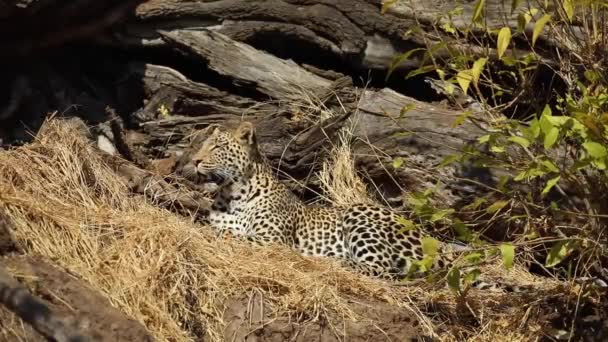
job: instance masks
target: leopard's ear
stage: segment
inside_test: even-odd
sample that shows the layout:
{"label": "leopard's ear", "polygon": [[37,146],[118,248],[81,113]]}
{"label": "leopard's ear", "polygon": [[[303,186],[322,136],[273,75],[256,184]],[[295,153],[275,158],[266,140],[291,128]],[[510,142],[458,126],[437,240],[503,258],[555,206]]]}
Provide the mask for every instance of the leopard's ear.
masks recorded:
{"label": "leopard's ear", "polygon": [[240,124],[236,130],[236,136],[239,140],[242,143],[248,145],[255,145],[256,141],[255,130],[254,126],[251,122],[247,122],[245,121]]}
{"label": "leopard's ear", "polygon": [[205,134],[210,133],[209,135],[216,135],[220,133],[220,126],[217,124],[210,124],[210,125],[206,127],[203,131]]}
{"label": "leopard's ear", "polygon": [[212,124],[204,128],[195,132],[192,136],[190,140],[190,146],[198,148],[202,145],[205,140],[212,136],[214,136],[220,133],[220,126],[216,124]]}

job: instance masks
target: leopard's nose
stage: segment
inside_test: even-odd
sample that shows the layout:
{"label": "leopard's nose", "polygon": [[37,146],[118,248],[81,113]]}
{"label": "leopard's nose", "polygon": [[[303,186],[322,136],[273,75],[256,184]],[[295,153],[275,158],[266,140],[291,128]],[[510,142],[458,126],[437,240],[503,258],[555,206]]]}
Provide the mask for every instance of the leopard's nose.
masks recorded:
{"label": "leopard's nose", "polygon": [[203,160],[199,157],[195,156],[191,159],[191,161],[194,166],[194,167],[198,167],[199,163]]}

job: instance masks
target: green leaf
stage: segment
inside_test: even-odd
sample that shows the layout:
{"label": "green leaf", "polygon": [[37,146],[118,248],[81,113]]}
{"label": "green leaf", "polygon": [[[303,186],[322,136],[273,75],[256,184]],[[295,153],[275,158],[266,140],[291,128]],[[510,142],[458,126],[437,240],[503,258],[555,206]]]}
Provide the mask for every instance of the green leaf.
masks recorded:
{"label": "green leaf", "polygon": [[529,16],[524,13],[520,13],[517,17],[517,32],[522,32],[524,31],[526,26],[529,21]]}
{"label": "green leaf", "polygon": [[542,114],[541,112],[541,116],[545,116],[550,117],[552,116],[552,112],[550,107],[547,103],[544,108]]}
{"label": "green leaf", "polygon": [[527,170],[523,171],[517,175],[514,179],[516,181],[520,181],[524,179],[532,179],[536,178],[540,176],[543,176],[547,174],[547,172],[538,167],[531,167]]}
{"label": "green leaf", "polygon": [[448,216],[454,213],[455,211],[454,209],[450,208],[446,209],[443,209],[436,212],[431,215],[430,222],[434,222],[442,220],[447,216]]}
{"label": "green leaf", "polygon": [[490,151],[496,153],[503,153],[505,151],[505,147],[504,146],[494,145],[490,147]]}
{"label": "green leaf", "polygon": [[476,281],[481,273],[479,269],[473,269],[465,275],[463,279],[465,284],[471,284]]}
{"label": "green leaf", "polygon": [[410,58],[412,54],[418,51],[424,51],[427,49],[423,48],[415,48],[393,58],[389,67],[385,80],[386,82],[390,77],[391,75],[397,67],[406,61]]}
{"label": "green leaf", "polygon": [[456,154],[454,155],[449,155],[444,158],[438,165],[439,168],[441,168],[453,163],[453,162],[458,161],[461,157],[461,156]]}
{"label": "green leaf", "polygon": [[605,170],[607,167],[608,166],[605,160],[602,160],[599,159],[592,161],[592,165],[598,169],[601,170]]}
{"label": "green leaf", "polygon": [[602,76],[601,75],[598,71],[588,69],[590,70],[586,70],[584,73],[585,78],[590,82],[594,83],[600,81]]}
{"label": "green leaf", "polygon": [[396,3],[396,2],[400,0],[383,0],[382,3],[381,9],[380,13],[383,15],[385,14],[389,7]]}
{"label": "green leaf", "polygon": [[535,23],[533,31],[532,42],[532,46],[534,46],[536,41],[542,32],[547,23],[551,20],[551,16],[552,15],[546,14],[542,17]]}
{"label": "green leaf", "polygon": [[559,264],[575,250],[577,246],[576,242],[572,240],[566,240],[560,241],[555,243],[552,247],[547,256],[545,263],[545,267],[553,267]]}
{"label": "green leaf", "polygon": [[500,210],[506,206],[511,201],[505,200],[501,200],[503,201],[497,201],[495,202],[486,209],[486,212],[490,214],[494,213]]}
{"label": "green leaf", "polygon": [[486,135],[482,136],[477,139],[480,144],[482,144],[487,143],[490,139],[490,135]]}
{"label": "green leaf", "polygon": [[494,145],[490,147],[490,151],[496,153],[501,153],[505,152],[505,148],[504,146]]}
{"label": "green leaf", "polygon": [[393,168],[397,169],[401,167],[403,165],[404,161],[405,160],[401,157],[398,157],[393,160]]}
{"label": "green leaf", "polygon": [[456,88],[455,87],[452,83],[446,82],[444,84],[444,91],[449,95],[453,95]]}
{"label": "green leaf", "polygon": [[539,125],[540,129],[541,132],[546,135],[550,130],[554,128],[554,125],[550,119],[546,115],[542,115],[539,121]]}
{"label": "green leaf", "polygon": [[398,118],[401,119],[405,114],[411,110],[412,110],[416,108],[416,105],[412,103],[406,105],[401,108],[400,113]]}
{"label": "green leaf", "polygon": [[541,130],[540,125],[538,119],[534,118],[530,123],[530,127],[529,128],[532,138],[536,139],[537,138],[540,136],[540,132]]}
{"label": "green leaf", "polygon": [[547,194],[558,182],[560,180],[561,176],[557,176],[553,178],[549,180],[548,180],[544,188],[541,193],[541,196],[543,196]]}
{"label": "green leaf", "polygon": [[502,191],[506,191],[506,187],[507,183],[510,179],[510,176],[506,175],[504,175],[499,177],[499,180],[496,188]]}
{"label": "green leaf", "polygon": [[170,112],[166,105],[165,104],[161,104],[157,110],[157,111],[164,120],[170,116]]}
{"label": "green leaf", "polygon": [[503,266],[508,270],[509,270],[513,267],[515,250],[513,245],[509,244],[501,244],[500,246],[500,250],[503,263]]}
{"label": "green leaf", "polygon": [[529,147],[530,145],[530,141],[527,139],[523,137],[516,136],[512,136],[508,138],[508,140],[517,144],[525,148]]}
{"label": "green leaf", "polygon": [[545,134],[544,143],[544,147],[545,149],[549,149],[554,145],[558,138],[559,133],[559,129],[556,127],[552,127],[549,131],[549,132]]}
{"label": "green leaf", "polygon": [[490,257],[494,256],[499,255],[501,254],[500,249],[497,247],[492,247],[486,250],[486,255]]}
{"label": "green leaf", "polygon": [[543,160],[539,162],[543,165],[547,170],[551,172],[558,173],[559,171],[559,169],[552,161],[548,160]]}
{"label": "green leaf", "polygon": [[462,208],[464,210],[474,210],[478,208],[479,208],[479,206],[487,201],[485,198],[479,197],[475,199],[475,201],[467,205]]}
{"label": "green leaf", "polygon": [[518,181],[516,182],[526,179],[528,177],[528,173],[527,171],[523,171],[521,172],[515,176],[514,181]]}
{"label": "green leaf", "polygon": [[459,239],[462,241],[467,242],[471,241],[473,239],[473,235],[471,231],[462,221],[457,218],[455,218],[453,223],[453,227],[457,237]]}
{"label": "green leaf", "polygon": [[533,240],[538,238],[539,236],[538,232],[535,229],[528,234],[524,235],[524,239],[527,240]]}
{"label": "green leaf", "polygon": [[447,276],[447,283],[450,289],[456,293],[460,293],[460,269],[457,267],[452,267],[448,273]]}
{"label": "green leaf", "polygon": [[478,0],[478,1],[474,9],[474,11],[472,19],[473,22],[478,22],[482,17],[483,12],[485,5],[485,0]]}
{"label": "green leaf", "polygon": [[464,258],[467,263],[471,265],[480,263],[483,259],[484,259],[485,255],[479,252],[472,252],[465,255]]}
{"label": "green leaf", "polygon": [[521,0],[512,0],[511,3],[511,14],[515,12],[515,11],[519,6],[521,2]]}
{"label": "green leaf", "polygon": [[457,32],[456,28],[453,26],[451,22],[447,21],[440,26],[445,32],[452,34],[456,34]]}
{"label": "green leaf", "polygon": [[458,72],[456,76],[456,79],[458,83],[462,89],[464,93],[467,93],[470,84],[473,80],[473,76],[472,72],[469,68],[468,70],[463,70]]}
{"label": "green leaf", "polygon": [[417,197],[412,196],[408,196],[407,200],[409,205],[413,206],[414,207],[421,207],[425,205],[426,203],[426,201]]}
{"label": "green leaf", "polygon": [[474,63],[472,69],[471,67],[471,72],[474,85],[475,84],[477,84],[484,67],[487,60],[487,58],[478,58]]}
{"label": "green leaf", "polygon": [[427,256],[433,257],[437,254],[438,250],[438,242],[436,239],[427,236],[422,239],[422,244],[423,254]]}
{"label": "green leaf", "polygon": [[[420,67],[416,69],[411,71],[406,75],[405,79],[409,79],[418,75],[419,75],[431,72],[435,70],[435,66],[433,65],[425,65],[427,66]],[[419,49],[426,50],[422,48],[421,48]]]}
{"label": "green leaf", "polygon": [[417,263],[420,270],[420,271],[425,272],[430,271],[428,270],[432,269],[434,262],[434,258],[431,256],[425,256],[423,259],[418,261]]}
{"label": "green leaf", "polygon": [[590,141],[583,143],[583,146],[589,155],[594,158],[597,159],[605,158],[608,154],[608,151],[605,146],[599,143],[591,141]]}
{"label": "green leaf", "polygon": [[571,121],[572,121],[572,118],[567,116],[546,116],[547,120],[548,120],[555,126],[562,126],[566,124]]}
{"label": "green leaf", "polygon": [[435,70],[437,74],[441,80],[445,80],[445,71],[442,69],[439,68],[435,69]]}
{"label": "green leaf", "polygon": [[451,16],[457,16],[462,15],[463,11],[464,13],[464,8],[460,6],[456,6],[451,10],[447,13]]}
{"label": "green leaf", "polygon": [[397,223],[401,225],[402,227],[399,231],[400,234],[404,234],[402,233],[409,231],[414,230],[417,228],[416,224],[412,221],[405,218],[401,216],[397,216]]}
{"label": "green leaf", "polygon": [[452,123],[451,126],[452,128],[456,127],[460,125],[471,115],[472,115],[472,111],[468,110],[462,114],[457,117]]}
{"label": "green leaf", "polygon": [[499,32],[497,39],[497,50],[498,58],[501,59],[509,44],[511,39],[511,31],[509,27],[503,27]]}
{"label": "green leaf", "polygon": [[573,1],[574,0],[563,0],[562,6],[563,6],[565,12],[569,22],[572,22],[572,19],[574,15],[574,11],[575,7]]}

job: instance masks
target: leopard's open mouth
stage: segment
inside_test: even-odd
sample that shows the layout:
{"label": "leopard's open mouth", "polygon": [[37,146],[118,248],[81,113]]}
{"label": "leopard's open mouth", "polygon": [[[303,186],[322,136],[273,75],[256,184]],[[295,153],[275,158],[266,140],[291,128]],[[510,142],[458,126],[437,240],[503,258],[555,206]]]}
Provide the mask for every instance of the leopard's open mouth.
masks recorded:
{"label": "leopard's open mouth", "polygon": [[200,178],[203,183],[214,183],[218,185],[220,185],[224,183],[226,179],[225,178],[225,177],[215,172],[208,172],[204,173],[199,173]]}

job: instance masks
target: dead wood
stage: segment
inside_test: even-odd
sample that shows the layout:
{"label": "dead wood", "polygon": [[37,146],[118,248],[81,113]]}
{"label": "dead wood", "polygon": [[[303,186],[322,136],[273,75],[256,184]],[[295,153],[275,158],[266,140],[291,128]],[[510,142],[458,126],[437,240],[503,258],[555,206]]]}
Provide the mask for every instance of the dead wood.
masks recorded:
{"label": "dead wood", "polygon": [[[69,342],[86,341],[91,340],[73,327],[71,327],[50,308],[39,299],[35,297],[23,286],[10,275],[4,268],[0,267],[0,302],[7,308],[19,317],[25,322],[29,324],[39,333],[46,338],[59,342]],[[0,229],[7,231],[11,231],[7,215],[5,214],[4,209],[0,208]]]}
{"label": "dead wood", "polygon": [[[273,56],[231,39],[217,32],[205,31],[198,32],[174,31],[162,33],[164,39],[181,51],[204,62],[216,73],[234,81],[237,87],[253,89],[264,98],[286,100],[280,106],[274,102],[263,103],[233,94],[229,100],[232,105],[225,103],[225,93],[211,87],[192,81],[162,77],[167,72],[165,68],[147,68],[143,84],[156,84],[156,93],[148,104],[154,102],[157,108],[162,102],[172,115],[140,123],[149,140],[144,147],[153,149],[153,153],[165,152],[167,156],[182,151],[189,145],[193,133],[212,124],[248,119],[256,123],[261,149],[273,165],[298,178],[304,178],[323,156],[325,151],[337,142],[337,134],[344,128],[353,134],[353,147],[357,166],[370,178],[390,192],[400,193],[403,188],[420,189],[438,180],[449,186],[458,182],[451,173],[429,172],[446,156],[456,152],[463,146],[474,141],[482,130],[468,122],[453,128],[453,122],[461,113],[421,102],[387,89],[377,90],[354,88],[347,78],[331,81],[309,72],[296,64]],[[397,171],[392,168],[392,160],[398,157],[406,158],[405,166]],[[324,120],[318,120],[324,109],[336,115]],[[152,80],[163,78],[160,87]],[[402,114],[403,106],[410,106],[410,110]],[[461,190],[467,186],[461,185],[455,187]],[[151,108],[147,111],[152,114],[156,111]]]}
{"label": "dead wood", "polygon": [[4,305],[24,321],[32,325],[33,328],[42,335],[51,340],[59,342],[65,342],[90,341],[92,339],[80,333],[76,332],[71,328],[61,319],[46,305],[38,299],[33,296],[4,270],[0,268],[0,299]]}
{"label": "dead wood", "polygon": [[[118,38],[119,44],[130,45],[158,46],[163,43],[158,38],[157,29],[171,29],[208,28],[259,48],[268,49],[280,56],[298,57],[289,52],[290,46],[295,44],[312,52],[300,51],[303,55],[322,63],[322,59],[330,59],[337,63],[344,63],[355,69],[387,69],[395,55],[417,48],[426,47],[425,40],[431,44],[441,41],[451,41],[452,37],[441,30],[436,30],[434,25],[441,25],[447,21],[446,13],[457,6],[463,8],[462,15],[453,17],[453,26],[463,29],[470,24],[476,2],[455,2],[435,0],[422,2],[406,0],[397,2],[381,15],[381,0],[296,0],[212,1],[183,3],[179,1],[153,0],[142,4],[136,8],[136,20],[129,23],[130,29]],[[484,19],[492,27],[510,26],[514,30],[517,26],[517,16],[526,5],[523,1],[513,13],[510,6],[499,0],[487,0]],[[478,31],[479,35],[470,39],[467,44],[459,44],[459,48],[481,53],[477,44],[486,31]],[[419,66],[422,54],[415,54],[400,68],[411,69]],[[516,44],[516,49],[529,50],[527,43]],[[557,57],[547,49],[546,54],[549,62]],[[551,37],[541,37],[539,41],[551,43]],[[447,51],[439,51],[437,57],[443,57]],[[533,24],[526,28],[531,34]],[[425,33],[432,34],[425,38]]]}
{"label": "dead wood", "polygon": [[[156,46],[158,51],[184,57],[205,71],[195,82],[189,70],[174,70],[169,66],[133,61],[125,74],[134,81],[125,86],[123,70],[117,70],[111,84],[119,84],[116,90],[108,91],[98,83],[91,93],[78,92],[62,78],[42,86],[52,88],[57,84],[70,90],[48,102],[68,106],[74,103],[85,103],[93,113],[103,101],[123,112],[127,123],[142,130],[145,136],[141,145],[150,159],[187,160],[184,150],[190,146],[193,133],[211,124],[246,119],[256,122],[263,151],[274,165],[297,179],[307,178],[326,150],[336,143],[340,130],[349,130],[353,135],[353,150],[358,168],[391,198],[406,189],[416,191],[439,181],[451,188],[473,192],[454,175],[457,170],[439,171],[434,168],[442,159],[475,140],[482,131],[469,122],[453,128],[452,123],[461,113],[418,101],[388,89],[362,89],[353,85],[353,79],[346,73],[326,71],[323,62],[309,68],[255,48],[260,39],[269,42],[276,37],[304,32],[320,43],[309,46],[312,54],[330,53],[349,63],[356,68],[374,67],[372,61],[378,53],[392,56],[401,48],[409,49],[422,46],[422,37],[416,34],[404,40],[400,34],[417,24],[413,17],[379,14],[379,2],[369,1],[216,1],[206,2],[150,1],[137,7],[135,21],[129,22],[129,31],[114,35],[114,43],[126,48],[134,46]],[[132,115],[122,108],[136,107],[132,93],[144,94],[140,108]],[[405,157],[404,167],[394,171],[392,160]],[[194,26],[212,30],[163,29]],[[445,193],[444,197],[457,201],[460,196]],[[130,44],[129,38],[135,38],[144,44]],[[254,35],[248,35],[240,28],[249,28]],[[375,67],[386,68],[385,60]],[[266,24],[253,29],[260,21]],[[294,55],[286,50],[285,58]],[[410,109],[402,114],[404,106]],[[283,55],[269,47],[276,54]]]}
{"label": "dead wood", "polygon": [[157,205],[187,216],[199,219],[204,220],[208,214],[211,202],[205,195],[204,190],[191,183],[186,179],[178,179],[174,177],[164,177],[154,172],[140,168],[133,163],[119,157],[103,154],[104,160],[128,186],[131,192],[144,195]]}

